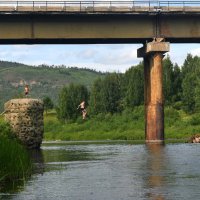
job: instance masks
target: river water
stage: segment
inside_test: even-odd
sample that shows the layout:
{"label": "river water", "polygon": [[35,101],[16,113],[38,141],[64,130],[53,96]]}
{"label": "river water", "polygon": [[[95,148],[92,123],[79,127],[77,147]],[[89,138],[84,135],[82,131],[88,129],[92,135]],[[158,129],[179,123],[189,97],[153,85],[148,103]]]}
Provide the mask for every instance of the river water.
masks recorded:
{"label": "river water", "polygon": [[33,152],[35,171],[31,178],[15,188],[15,190],[8,190],[0,193],[0,199],[33,200],[53,200],[57,199],[60,200],[64,199],[69,200],[145,200],[149,199],[156,200],[200,200],[200,145],[196,144],[177,144],[155,145],[116,143],[79,143],[75,144],[71,143],[48,143],[42,145],[42,152]]}

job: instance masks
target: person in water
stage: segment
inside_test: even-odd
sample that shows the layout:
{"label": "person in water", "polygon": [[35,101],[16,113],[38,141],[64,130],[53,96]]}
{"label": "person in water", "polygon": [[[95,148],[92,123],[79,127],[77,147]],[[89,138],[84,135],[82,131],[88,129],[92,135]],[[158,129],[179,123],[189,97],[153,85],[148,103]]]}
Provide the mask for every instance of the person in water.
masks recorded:
{"label": "person in water", "polygon": [[24,91],[25,95],[25,97],[27,97],[29,93],[29,89],[28,85],[25,85]]}
{"label": "person in water", "polygon": [[82,119],[86,119],[87,112],[85,106],[85,101],[83,101],[78,105],[77,109],[79,109],[80,107],[82,114]]}

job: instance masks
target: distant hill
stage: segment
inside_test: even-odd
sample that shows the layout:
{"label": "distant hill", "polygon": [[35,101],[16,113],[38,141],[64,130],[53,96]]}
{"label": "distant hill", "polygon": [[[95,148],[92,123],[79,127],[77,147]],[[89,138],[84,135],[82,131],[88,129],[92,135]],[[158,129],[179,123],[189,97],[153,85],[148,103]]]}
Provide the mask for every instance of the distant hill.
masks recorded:
{"label": "distant hill", "polygon": [[61,66],[50,66],[46,65],[32,66],[14,62],[0,61],[0,111],[2,111],[4,103],[8,100],[12,98],[20,97],[23,93],[24,89],[24,85],[27,84],[30,86],[30,96],[34,98],[43,98],[44,96],[48,96],[55,102],[57,102],[60,89],[65,85],[72,83],[83,84],[90,89],[91,86],[94,80],[105,75],[104,73],[99,72],[89,69],[83,69],[75,67],[67,67],[63,65]]}

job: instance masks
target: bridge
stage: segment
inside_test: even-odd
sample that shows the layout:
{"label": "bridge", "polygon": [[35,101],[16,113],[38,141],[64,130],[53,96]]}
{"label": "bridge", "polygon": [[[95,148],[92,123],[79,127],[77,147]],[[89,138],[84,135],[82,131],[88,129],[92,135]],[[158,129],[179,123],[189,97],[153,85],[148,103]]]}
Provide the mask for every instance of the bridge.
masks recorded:
{"label": "bridge", "polygon": [[162,61],[164,54],[169,51],[170,43],[195,43],[200,42],[200,1],[132,1],[104,1],[0,1],[0,44],[81,44],[104,43],[108,44],[113,43],[142,43],[143,47],[138,50],[138,57],[144,57],[144,68],[145,84],[144,88],[145,98],[145,133],[147,142],[164,142],[164,101],[162,87]]}
{"label": "bridge", "polygon": [[18,44],[55,43],[86,43],[142,43],[149,41],[156,37],[161,37],[170,42],[199,42],[200,30],[200,22],[199,18],[200,12],[200,1],[0,1],[0,43]]}

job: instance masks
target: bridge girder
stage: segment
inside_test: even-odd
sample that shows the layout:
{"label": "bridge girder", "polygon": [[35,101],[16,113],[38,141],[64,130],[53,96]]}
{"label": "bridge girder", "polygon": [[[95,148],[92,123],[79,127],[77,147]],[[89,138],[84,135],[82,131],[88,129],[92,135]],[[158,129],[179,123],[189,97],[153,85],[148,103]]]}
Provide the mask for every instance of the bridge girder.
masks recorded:
{"label": "bridge girder", "polygon": [[60,44],[67,43],[73,43],[77,44],[84,43],[88,44],[93,43],[145,43],[152,40],[152,38],[159,37],[165,38],[166,41],[177,43],[187,43],[200,42],[200,13],[160,13],[155,13],[115,14],[76,14],[40,13],[34,14],[32,13],[0,14],[0,43],[7,44],[34,44],[41,43],[39,44],[60,43]]}

